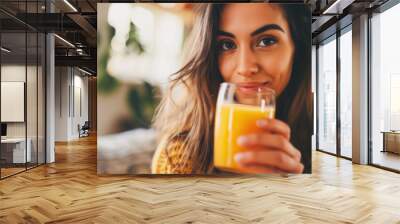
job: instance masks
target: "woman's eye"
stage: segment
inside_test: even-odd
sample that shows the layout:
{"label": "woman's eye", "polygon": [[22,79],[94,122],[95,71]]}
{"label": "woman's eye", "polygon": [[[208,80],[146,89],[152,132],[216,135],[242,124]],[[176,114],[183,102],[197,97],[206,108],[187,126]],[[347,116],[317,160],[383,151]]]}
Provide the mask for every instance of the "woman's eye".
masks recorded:
{"label": "woman's eye", "polygon": [[261,47],[265,47],[273,45],[278,42],[277,41],[275,38],[271,37],[268,37],[266,38],[261,39],[257,45],[257,46]]}
{"label": "woman's eye", "polygon": [[222,51],[227,51],[233,49],[237,48],[236,47],[236,45],[231,41],[223,40],[225,41],[221,41],[219,44],[219,49]]}

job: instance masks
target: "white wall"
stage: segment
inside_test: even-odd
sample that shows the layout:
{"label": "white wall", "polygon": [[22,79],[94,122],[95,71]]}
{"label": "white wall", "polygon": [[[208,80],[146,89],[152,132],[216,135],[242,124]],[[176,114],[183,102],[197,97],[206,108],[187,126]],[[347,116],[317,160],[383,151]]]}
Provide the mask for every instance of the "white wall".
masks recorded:
{"label": "white wall", "polygon": [[[55,141],[68,141],[76,139],[79,137],[78,128],[78,124],[83,125],[88,119],[88,78],[82,75],[85,75],[75,68],[67,67],[56,67],[55,114],[56,125]],[[80,112],[80,106],[82,107]]]}
{"label": "white wall", "polygon": [[[78,131],[77,127],[79,123],[82,126],[85,122],[89,120],[89,113],[88,108],[89,104],[88,100],[89,98],[88,83],[88,78],[87,76],[83,77],[79,75],[75,75],[77,70],[75,70],[74,84],[75,88],[74,96],[75,102],[75,116],[73,120],[72,127],[72,135],[74,136],[78,136]],[[77,93],[77,90],[80,90],[80,99],[78,98],[77,97],[79,93]],[[79,106],[79,102],[77,102],[77,100],[81,101]],[[79,109],[83,110],[79,112]],[[83,73],[78,73],[81,74]]]}
{"label": "white wall", "polygon": [[[20,65],[2,65],[1,68],[1,81],[18,81],[25,82],[25,64],[24,66]],[[15,122],[11,123],[7,123],[7,136],[10,137],[25,137],[25,123],[23,122],[19,122],[13,123]],[[1,108],[2,111],[6,108]]]}
{"label": "white wall", "polygon": [[55,70],[55,141],[68,141],[68,124],[69,110],[68,112],[69,106],[69,98],[68,94],[70,81],[69,68],[65,67],[56,67]]}
{"label": "white wall", "polygon": [[[26,68],[25,64],[19,64],[16,63],[12,64],[3,64],[1,67],[1,82],[24,82],[26,85],[26,107],[25,105],[21,108],[21,112],[26,114],[26,120],[22,122],[7,122],[7,137],[12,138],[24,138],[25,134],[30,141],[31,154],[33,162],[36,162],[36,158],[39,158],[39,163],[44,163],[45,143],[44,136],[45,132],[44,127],[45,123],[44,112],[44,92],[45,94],[44,85],[44,75],[42,72],[42,67],[28,65]],[[2,107],[0,110],[14,113],[10,108]],[[7,96],[2,95],[2,98]],[[40,155],[37,157],[37,152]]]}
{"label": "white wall", "polygon": [[[11,64],[7,65],[1,65],[1,81],[5,82],[10,81],[26,82],[25,78],[26,72],[26,68],[29,75],[34,73],[36,75],[36,67],[31,66],[25,67],[25,65]],[[7,137],[25,137],[25,122],[14,122],[8,123],[7,121]],[[29,104],[35,101],[34,105],[27,105],[36,108],[36,88],[27,88],[27,103]],[[28,138],[30,133],[34,132],[30,130],[30,128],[36,129],[36,113],[32,113],[29,111],[31,113],[27,113],[27,119],[29,123],[28,126]],[[36,86],[36,81],[29,79],[29,84]],[[35,124],[30,123],[35,120]],[[7,108],[2,108],[3,111]],[[27,77],[30,78],[30,76]]]}

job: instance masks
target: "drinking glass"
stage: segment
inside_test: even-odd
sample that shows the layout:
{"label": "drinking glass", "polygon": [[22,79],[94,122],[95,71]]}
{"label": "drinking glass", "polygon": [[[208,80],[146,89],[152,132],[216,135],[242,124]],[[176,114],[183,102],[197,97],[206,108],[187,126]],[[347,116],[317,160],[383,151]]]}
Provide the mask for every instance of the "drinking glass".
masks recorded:
{"label": "drinking glass", "polygon": [[245,151],[247,150],[237,144],[237,139],[239,136],[254,133],[258,133],[262,131],[256,124],[256,121],[260,119],[270,118],[274,118],[275,114],[275,91],[262,85],[254,84],[245,84],[245,85],[230,83],[222,83],[219,90],[217,102],[214,137],[214,166],[222,170],[229,171],[229,172],[240,171],[239,167],[234,158],[236,153]]}

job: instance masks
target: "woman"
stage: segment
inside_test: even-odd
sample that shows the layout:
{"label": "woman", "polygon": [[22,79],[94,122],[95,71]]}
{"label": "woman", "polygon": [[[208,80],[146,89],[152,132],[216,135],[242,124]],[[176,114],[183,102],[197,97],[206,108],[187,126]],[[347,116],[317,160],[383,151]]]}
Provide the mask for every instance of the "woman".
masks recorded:
{"label": "woman", "polygon": [[[174,74],[168,94],[162,101],[155,117],[155,126],[161,133],[161,141],[153,158],[152,173],[175,174],[206,174],[219,172],[213,165],[213,137],[216,100],[220,83],[229,82],[240,84],[244,88],[268,87],[274,89],[277,96],[276,119],[261,120],[256,124],[263,129],[262,133],[254,133],[237,139],[238,144],[249,149],[244,153],[237,154],[235,158],[244,173],[273,173],[277,172],[292,173],[311,173],[311,136],[312,128],[311,111],[312,105],[310,87],[310,31],[307,26],[310,18],[306,6],[258,3],[248,4],[199,4],[199,16],[193,30],[187,55],[188,60],[181,70]],[[184,94],[175,92],[184,90]]]}

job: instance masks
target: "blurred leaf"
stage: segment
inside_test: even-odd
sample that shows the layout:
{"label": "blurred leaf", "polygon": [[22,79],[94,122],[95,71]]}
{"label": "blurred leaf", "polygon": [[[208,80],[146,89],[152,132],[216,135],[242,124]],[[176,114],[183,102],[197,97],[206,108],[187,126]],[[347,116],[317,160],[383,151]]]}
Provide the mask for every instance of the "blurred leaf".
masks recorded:
{"label": "blurred leaf", "polygon": [[129,89],[128,96],[128,104],[131,109],[132,115],[132,119],[134,124],[134,128],[142,127],[143,128],[148,128],[151,126],[151,122],[156,108],[160,100],[156,96],[156,88],[150,84],[146,82],[142,84],[133,86]]}
{"label": "blurred leaf", "polygon": [[135,25],[132,21],[130,24],[130,29],[128,34],[128,38],[125,44],[128,48],[129,49],[135,51],[140,54],[144,52],[145,51],[144,47],[139,41],[138,33]]}
{"label": "blurred leaf", "polygon": [[[109,34],[108,38],[111,42],[111,39],[115,36],[116,30],[113,26],[109,26]],[[110,41],[109,43],[111,43]]]}
{"label": "blurred leaf", "polygon": [[111,39],[114,37],[115,33],[115,29],[111,26],[108,25],[108,35],[106,36],[107,40],[104,42],[108,44],[102,48],[102,51],[100,51],[99,59],[99,63],[98,68],[99,66],[98,77],[98,83],[97,83],[99,91],[105,93],[110,93],[114,90],[119,86],[119,81],[107,73],[107,65],[110,57]]}
{"label": "blurred leaf", "polygon": [[99,72],[98,83],[98,90],[101,92],[106,93],[110,93],[116,89],[119,85],[119,83],[115,78],[111,76],[106,72],[101,72],[100,74]]}

